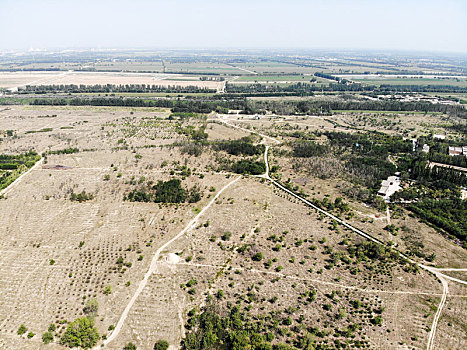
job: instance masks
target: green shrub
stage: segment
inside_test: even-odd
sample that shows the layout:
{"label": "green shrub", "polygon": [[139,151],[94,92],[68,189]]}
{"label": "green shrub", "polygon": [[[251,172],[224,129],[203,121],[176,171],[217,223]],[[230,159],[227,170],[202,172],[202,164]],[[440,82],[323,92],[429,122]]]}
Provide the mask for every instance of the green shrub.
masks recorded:
{"label": "green shrub", "polygon": [[43,343],[47,344],[51,343],[54,339],[54,336],[52,332],[50,331],[49,331],[42,334],[42,339]]}
{"label": "green shrub", "polygon": [[256,254],[252,256],[252,260],[257,261],[261,261],[263,258],[263,254],[260,252],[256,253]]}
{"label": "green shrub", "polygon": [[167,350],[169,346],[169,343],[166,341],[164,340],[160,340],[156,342],[154,346],[154,350]]}
{"label": "green shrub", "polygon": [[17,331],[17,333],[18,335],[22,335],[26,333],[27,329],[27,327],[23,324],[21,324]]}
{"label": "green shrub", "polygon": [[137,349],[136,345],[135,345],[132,342],[128,343],[128,344],[124,346],[123,350],[135,350]]}

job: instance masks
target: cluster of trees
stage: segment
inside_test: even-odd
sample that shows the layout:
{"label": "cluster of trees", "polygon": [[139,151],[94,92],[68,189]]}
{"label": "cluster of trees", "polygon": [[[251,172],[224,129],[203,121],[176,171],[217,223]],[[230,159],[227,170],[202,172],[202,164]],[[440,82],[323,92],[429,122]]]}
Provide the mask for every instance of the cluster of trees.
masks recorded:
{"label": "cluster of trees", "polygon": [[254,175],[260,175],[266,172],[266,164],[262,161],[255,161],[247,159],[243,159],[234,163],[231,168],[232,171],[239,174]]}
{"label": "cluster of trees", "polygon": [[365,157],[351,156],[345,163],[347,171],[352,175],[355,181],[375,190],[379,188],[382,179],[385,179],[395,173],[397,169],[395,165],[388,161],[387,159],[375,157]]}
{"label": "cluster of trees", "polygon": [[292,144],[293,152],[294,157],[309,157],[322,156],[330,152],[330,148],[328,145],[324,145],[311,141],[297,141]]}
{"label": "cluster of trees", "polygon": [[326,196],[323,200],[318,200],[320,199],[313,198],[311,202],[320,208],[325,209],[329,211],[333,211],[336,210],[340,212],[348,212],[351,210],[348,204],[349,203],[344,202],[342,198],[341,197],[337,197],[334,201],[334,202],[330,201]]}
{"label": "cluster of trees", "polygon": [[393,85],[381,84],[378,89],[375,89],[375,92],[432,92],[453,93],[467,93],[467,88],[461,86],[445,85]]}
{"label": "cluster of trees", "polygon": [[293,350],[297,348],[284,344],[270,344],[274,338],[274,334],[266,331],[263,326],[249,322],[236,306],[230,309],[229,313],[223,314],[213,306],[209,305],[199,314],[193,311],[189,313],[190,318],[186,325],[188,332],[181,345],[182,350],[195,350],[224,349],[228,350],[239,349],[264,350]]}
{"label": "cluster of trees", "polygon": [[364,261],[379,261],[385,263],[398,263],[402,265],[405,271],[414,273],[418,272],[418,267],[403,257],[395,250],[382,244],[378,244],[374,242],[368,241],[357,243],[357,244],[348,246],[347,250],[351,258],[355,258],[357,262]]}
{"label": "cluster of trees", "polygon": [[0,154],[0,170],[13,170],[18,169],[21,165],[25,165],[28,168],[34,165],[40,157],[35,151],[29,151],[29,152],[17,155],[12,155]]}
{"label": "cluster of trees", "polygon": [[206,114],[215,111],[225,113],[230,109],[241,110],[246,114],[263,114],[269,111],[278,114],[293,114],[297,115],[310,114],[329,114],[335,110],[365,110],[388,111],[414,111],[447,113],[457,116],[467,118],[467,111],[460,105],[443,105],[420,101],[416,102],[404,102],[396,100],[373,100],[369,101],[351,100],[315,100],[301,101],[279,100],[247,100],[244,96],[226,95],[221,98],[217,96],[192,99],[165,99],[101,97],[97,98],[49,98],[35,99],[30,102],[31,105],[70,105],[83,106],[87,105],[98,106],[156,107],[171,108],[173,112],[194,113],[202,113]]}
{"label": "cluster of trees", "polygon": [[57,93],[145,93],[149,92],[170,93],[215,93],[216,90],[194,86],[167,86],[143,84],[135,84],[117,85],[109,84],[103,85],[99,84],[93,85],[73,85],[75,84],[66,85],[60,84],[62,85],[43,85],[31,86],[29,85],[23,88],[18,88],[18,93],[23,94],[27,94],[32,93],[36,94]]}
{"label": "cluster of trees", "polygon": [[[194,309],[188,313],[189,318],[185,325],[187,332],[186,336],[181,343],[181,350],[206,350],[210,349],[229,350],[247,349],[252,350],[316,350],[343,349],[353,345],[359,348],[364,346],[365,341],[350,339],[355,337],[355,332],[362,329],[359,324],[353,323],[342,329],[338,329],[336,324],[332,331],[305,324],[303,315],[296,317],[292,316],[297,309],[292,306],[288,307],[285,317],[281,319],[279,311],[272,311],[267,315],[252,316],[249,312],[241,310],[238,306],[229,305],[225,309],[211,300],[200,312]],[[305,292],[298,297],[305,306],[316,299],[316,290],[312,289]],[[382,322],[382,318],[379,314],[372,323],[379,326]],[[337,318],[342,319],[345,315],[344,310],[340,309]],[[362,305],[358,299],[353,307],[359,309]],[[325,310],[332,310],[332,305],[326,303]],[[334,340],[322,339],[330,335],[334,336]],[[372,312],[381,313],[384,309],[380,308]],[[337,337],[344,337],[349,339],[342,341]],[[334,290],[328,297],[334,298]],[[274,296],[270,301],[274,300]]]}
{"label": "cluster of trees", "polygon": [[[331,144],[335,149],[335,156],[342,154],[342,158],[345,162],[346,169],[356,182],[364,185],[369,188],[375,189],[379,188],[380,181],[395,173],[397,169],[395,165],[388,160],[389,154],[404,154],[412,150],[412,143],[408,140],[404,140],[399,136],[392,136],[377,132],[371,133],[356,133],[326,132],[325,134]],[[350,151],[350,155],[345,154]]]}
{"label": "cluster of trees", "polygon": [[80,347],[86,349],[90,348],[96,345],[100,338],[99,333],[97,329],[94,324],[94,321],[92,317],[82,317],[84,318],[79,318],[69,324],[66,330],[60,339],[60,343],[67,346],[71,348]]}
{"label": "cluster of trees", "polygon": [[333,146],[341,148],[343,150],[351,150],[354,154],[384,158],[391,154],[406,153],[412,151],[412,141],[408,140],[404,140],[402,136],[393,136],[378,132],[358,133],[330,132],[325,132],[324,134]]}
{"label": "cluster of trees", "polygon": [[275,96],[313,96],[315,92],[332,92],[339,91],[337,92],[354,91],[367,91],[369,92],[374,91],[374,87],[363,85],[356,83],[346,83],[342,82],[325,84],[312,84],[304,82],[298,82],[293,84],[283,85],[272,83],[264,84],[266,83],[242,84],[226,84],[226,91],[231,94],[240,94],[245,97],[256,96],[262,97]]}
{"label": "cluster of trees", "polygon": [[47,154],[52,155],[68,154],[79,153],[79,149],[77,148],[68,148],[59,150],[51,151],[47,151]]}
{"label": "cluster of trees", "polygon": [[433,148],[434,152],[427,155],[423,153],[408,155],[401,160],[402,168],[407,170],[410,177],[417,182],[409,188],[396,192],[391,199],[396,202],[409,202],[408,209],[423,220],[428,223],[448,233],[451,237],[456,238],[462,242],[467,249],[467,202],[461,199],[460,187],[467,186],[467,173],[450,168],[428,165],[428,159],[449,163],[449,161],[462,165],[463,159],[457,163],[450,157],[438,152],[443,150],[447,146],[443,145],[437,144]]}
{"label": "cluster of trees", "polygon": [[245,96],[259,96],[263,97],[272,96],[288,96],[292,95],[305,96],[313,96],[314,92],[343,92],[347,91],[370,92],[375,96],[381,94],[407,92],[408,93],[433,92],[448,93],[463,93],[467,92],[467,88],[463,87],[448,85],[383,85],[379,86],[369,85],[365,85],[358,83],[352,83],[346,80],[331,76],[326,74],[321,74],[326,76],[333,77],[327,79],[336,80],[336,83],[322,84],[313,84],[302,82],[286,85],[270,83],[238,84],[226,84],[226,92],[233,94],[241,94]]}
{"label": "cluster of trees", "polygon": [[30,151],[19,155],[8,155],[0,154],[0,190],[4,189],[14,181],[22,172],[28,168],[32,167],[41,157],[34,151]]}
{"label": "cluster of trees", "polygon": [[265,146],[261,144],[257,145],[253,145],[253,137],[249,136],[234,140],[220,141],[212,144],[215,150],[222,150],[232,155],[239,155],[252,156],[261,154],[265,151]]}
{"label": "cluster of trees", "polygon": [[97,98],[47,98],[35,99],[30,102],[31,105],[62,105],[85,106],[112,106],[135,107],[156,107],[171,108],[174,113],[202,113],[207,114],[213,111],[226,112],[230,109],[238,109],[243,110],[246,106],[246,100],[242,99],[210,99],[206,98],[201,100],[191,99],[182,100],[176,99],[158,99],[130,98],[101,97]]}
{"label": "cluster of trees", "polygon": [[436,166],[431,167],[426,165],[428,164],[423,161],[415,161],[412,168],[411,177],[417,180],[422,184],[427,185],[434,188],[438,188],[442,189],[449,188],[452,190],[458,189],[460,185],[461,186],[467,186],[467,173],[456,170],[452,168],[448,168]]}
{"label": "cluster of trees", "polygon": [[365,242],[358,243],[354,245],[348,245],[347,249],[349,253],[352,258],[356,258],[357,261],[374,260],[384,260],[382,261],[398,260],[402,257],[395,251],[388,247],[384,246],[384,245],[369,241],[363,241]]}
{"label": "cluster of trees", "polygon": [[150,186],[149,184],[145,186],[144,185],[137,189],[130,191],[124,199],[133,202],[144,202],[167,203],[182,203],[186,202],[193,203],[198,202],[201,198],[201,194],[199,186],[193,186],[189,191],[183,188],[179,179],[173,179],[166,181],[158,181],[156,185]]}
{"label": "cluster of trees", "polygon": [[[359,133],[325,132],[308,135],[310,139],[325,135],[327,139],[326,143],[317,143],[311,140],[301,140],[292,143],[293,153],[294,157],[320,158],[327,162],[323,167],[327,168],[337,167],[337,171],[327,171],[331,174],[347,175],[349,179],[356,183],[361,184],[369,188],[375,189],[379,188],[380,181],[396,172],[396,166],[387,160],[389,154],[401,154],[412,150],[412,143],[397,136],[391,136],[380,133]],[[315,165],[320,165],[315,163],[300,162],[295,165],[296,168],[311,169]]]}
{"label": "cluster of trees", "polygon": [[429,160],[435,162],[451,165],[467,168],[467,157],[463,155],[457,155],[451,156],[448,154],[439,153],[435,152],[430,152],[429,155]]}
{"label": "cluster of trees", "polygon": [[187,136],[197,143],[207,140],[208,136],[208,135],[205,131],[205,127],[200,127],[196,130],[194,126],[188,126],[183,128],[181,127],[177,128],[177,132],[181,134],[183,134]]}
{"label": "cluster of trees", "polygon": [[467,249],[467,202],[460,199],[460,186],[467,186],[467,174],[454,169],[435,166],[428,167],[423,155],[421,158],[412,159],[410,176],[417,181],[417,184],[408,189],[397,192],[392,196],[392,200],[397,202],[403,200],[412,202],[407,208],[420,218],[446,232],[454,238],[459,239]]}
{"label": "cluster of trees", "polygon": [[458,198],[444,199],[437,199],[425,198],[422,200],[410,204],[408,208],[424,220],[444,230],[454,237],[460,240],[463,244],[464,248],[467,248],[467,201]]}
{"label": "cluster of trees", "polygon": [[72,201],[76,201],[80,203],[90,200],[92,200],[94,197],[95,196],[91,193],[87,193],[84,189],[83,191],[79,193],[75,193],[73,190],[70,195],[70,200]]}
{"label": "cluster of trees", "polygon": [[340,81],[340,78],[332,75],[321,72],[317,72],[313,74],[317,77],[318,77],[330,80],[333,80]]}
{"label": "cluster of trees", "polygon": [[467,111],[462,106],[456,105],[448,105],[434,104],[422,101],[414,102],[404,102],[396,100],[374,100],[368,101],[336,99],[334,100],[309,100],[305,101],[275,100],[254,100],[248,101],[247,110],[248,114],[263,113],[270,111],[277,114],[295,114],[299,115],[306,114],[329,114],[333,111],[338,110],[360,110],[383,111],[410,111],[433,112],[438,112],[447,113],[461,117],[467,118]]}

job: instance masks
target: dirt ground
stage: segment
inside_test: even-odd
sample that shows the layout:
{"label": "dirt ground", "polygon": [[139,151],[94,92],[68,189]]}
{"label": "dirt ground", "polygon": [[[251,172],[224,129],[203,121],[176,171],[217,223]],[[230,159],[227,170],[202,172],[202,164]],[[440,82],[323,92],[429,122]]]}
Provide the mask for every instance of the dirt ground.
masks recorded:
{"label": "dirt ground", "polygon": [[35,72],[31,73],[25,72],[0,72],[0,88],[8,88],[23,87],[27,85],[58,85],[62,84],[67,85],[71,84],[78,85],[95,85],[99,84],[103,85],[108,84],[120,85],[135,84],[157,85],[164,86],[179,86],[183,87],[190,86],[196,86],[202,88],[216,89],[222,83],[217,81],[200,81],[198,76],[189,75],[150,73],[126,73],[104,72],[94,73],[96,72],[76,72],[69,71],[65,72]]}
{"label": "dirt ground", "polygon": [[[20,153],[33,148],[42,153],[76,147],[79,153],[47,155],[45,166],[32,170],[0,203],[0,349],[64,349],[56,343],[69,322],[83,315],[83,308],[87,300],[95,297],[100,303],[96,323],[101,335],[109,335],[148,269],[155,251],[184,228],[220,189],[236,177],[214,170],[216,152],[205,150],[199,158],[185,154],[172,144],[187,141],[186,136],[178,133],[174,123],[165,120],[169,113],[159,109],[97,108],[36,108],[13,106],[0,109],[0,130],[14,130],[14,136],[5,138],[0,144],[0,153]],[[224,191],[199,219],[197,224],[163,250],[154,272],[133,306],[116,338],[105,348],[120,349],[131,340],[140,349],[152,349],[156,340],[165,339],[176,349],[184,335],[188,310],[204,304],[206,296],[222,290],[225,296],[218,302],[249,306],[251,314],[260,315],[275,312],[277,317],[291,316],[294,327],[300,317],[303,322],[329,331],[326,341],[342,340],[332,329],[348,327],[353,321],[361,326],[353,338],[373,349],[424,349],[433,318],[443,290],[439,280],[425,271],[405,272],[399,264],[382,264],[377,261],[329,264],[330,251],[347,251],[342,240],[357,244],[362,240],[345,229],[331,230],[331,220],[322,217],[262,179],[245,176]],[[122,200],[138,181],[166,180],[180,177],[185,187],[199,186],[202,196],[201,202],[175,205],[130,202]],[[450,293],[440,321],[435,343],[437,349],[463,349],[467,341],[465,333],[466,289],[449,282]],[[416,220],[406,217],[405,224],[416,233],[430,250],[440,246],[437,263],[442,266],[464,266],[465,252]],[[360,212],[350,222],[363,229],[404,244],[384,230],[385,220],[361,221],[367,215],[383,215],[352,202],[352,209]],[[207,123],[208,140],[231,139],[247,136],[248,132],[215,123]],[[331,198],[337,196],[336,184],[310,178],[303,186],[307,191],[329,193]],[[251,117],[237,123],[275,136],[270,126],[284,123],[266,120],[254,121]],[[43,345],[41,336],[52,322],[58,326],[55,344]],[[70,194],[84,191],[93,194],[93,199],[82,203],[70,201]],[[272,155],[272,162],[283,167],[285,176],[294,176],[278,154]],[[15,333],[22,323],[35,334],[30,340]],[[316,300],[309,304],[300,296],[311,288],[317,291]],[[318,118],[309,118],[310,127],[331,127],[329,122]],[[377,309],[384,322],[379,327],[372,324]],[[177,175],[183,165],[193,170],[190,176]],[[364,307],[354,311],[351,302],[359,299]],[[264,254],[261,262],[251,259],[256,252]],[[67,166],[67,171],[46,168],[55,165]],[[347,316],[336,320],[338,309]],[[125,264],[120,269],[116,261],[121,257]],[[196,280],[192,288],[185,285],[191,280]],[[111,294],[105,295],[104,289],[111,286]],[[202,125],[202,121],[192,121],[195,126]],[[236,249],[246,245],[244,253]]]}

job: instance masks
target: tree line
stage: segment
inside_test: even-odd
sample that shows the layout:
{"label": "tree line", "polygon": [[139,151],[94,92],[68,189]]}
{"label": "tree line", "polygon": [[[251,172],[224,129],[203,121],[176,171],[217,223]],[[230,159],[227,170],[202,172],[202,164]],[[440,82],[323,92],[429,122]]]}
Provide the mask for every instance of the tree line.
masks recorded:
{"label": "tree line", "polygon": [[266,101],[248,100],[244,97],[234,97],[230,95],[223,95],[222,98],[216,96],[193,99],[166,99],[101,97],[97,98],[44,98],[31,100],[30,105],[50,105],[99,106],[146,107],[156,107],[171,108],[173,112],[200,113],[209,113],[213,111],[225,113],[230,109],[240,110],[245,114],[263,114],[270,112],[281,115],[286,114],[302,115],[309,114],[329,114],[336,110],[361,110],[384,111],[408,111],[431,112],[449,113],[450,115],[467,118],[467,111],[461,105],[450,105],[434,104],[422,101],[412,102],[405,102],[394,100],[375,101],[317,100],[298,101],[282,100],[272,100]]}
{"label": "tree line", "polygon": [[91,85],[79,85],[71,84],[65,85],[62,84],[58,85],[28,85],[18,89],[18,94],[27,94],[32,93],[36,94],[57,93],[61,92],[64,93],[146,93],[150,92],[169,93],[215,93],[217,90],[195,86],[184,86],[171,85],[167,86],[144,84],[131,84],[121,85],[107,84],[103,85],[99,84]]}

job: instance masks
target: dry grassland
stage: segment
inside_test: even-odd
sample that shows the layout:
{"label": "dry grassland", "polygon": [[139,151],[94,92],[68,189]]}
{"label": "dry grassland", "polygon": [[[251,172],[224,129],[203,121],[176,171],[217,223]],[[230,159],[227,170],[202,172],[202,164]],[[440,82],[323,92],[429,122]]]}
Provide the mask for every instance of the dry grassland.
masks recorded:
{"label": "dry grassland", "polygon": [[[176,130],[175,123],[164,120],[168,112],[160,110],[113,108],[36,108],[9,107],[0,111],[0,130],[14,129],[16,136],[0,142],[0,153],[18,153],[33,148],[41,152],[76,147],[79,153],[47,155],[47,165],[69,166],[68,171],[40,168],[33,171],[0,202],[0,349],[63,349],[57,343],[42,345],[41,336],[52,322],[57,325],[57,335],[62,334],[69,322],[83,315],[83,307],[89,298],[96,298],[101,306],[95,322],[102,336],[110,334],[109,327],[117,323],[123,311],[149,267],[152,257],[161,246],[179,233],[219,190],[234,178],[229,174],[213,172],[215,153],[207,150],[199,158],[182,154],[179,147],[169,146],[188,140]],[[443,289],[435,277],[422,270],[418,273],[406,272],[398,264],[350,263],[361,271],[356,275],[342,261],[329,269],[329,250],[345,252],[344,239],[351,243],[360,243],[361,239],[341,227],[340,232],[330,229],[331,222],[261,179],[246,176],[228,188],[202,216],[196,225],[162,251],[154,273],[131,309],[120,333],[106,348],[119,349],[132,340],[140,349],[152,349],[157,339],[167,339],[174,350],[182,339],[188,310],[203,304],[207,293],[225,292],[220,304],[232,303],[247,307],[252,315],[264,315],[274,311],[278,320],[291,316],[293,326],[298,320],[328,331],[327,340],[342,339],[333,332],[355,323],[362,325],[354,337],[371,349],[425,348],[430,326]],[[184,187],[199,186],[203,196],[200,202],[192,204],[164,205],[123,201],[124,197],[142,177],[155,182],[176,177],[180,167],[187,165],[193,173],[182,181]],[[465,349],[465,290],[450,283],[451,292],[437,332],[436,348]],[[465,253],[413,218],[394,219],[398,226],[404,222],[429,249],[436,249],[440,266],[460,266],[465,260]],[[405,242],[383,230],[386,223],[375,216],[382,214],[351,201],[351,206],[357,214],[350,222],[384,240],[394,240],[401,245]],[[338,194],[338,182],[310,178],[301,184],[305,191],[319,198],[327,192],[333,200]],[[206,129],[210,140],[231,139],[247,136],[248,132],[209,122]],[[255,121],[244,119],[237,124],[274,136],[287,121]],[[296,176],[287,160],[272,153],[272,163],[281,165],[284,178]],[[298,122],[317,129],[333,125],[320,118],[311,118]],[[71,192],[78,193],[84,190],[94,198],[82,203],[70,201]],[[15,333],[22,322],[36,335],[30,339]],[[316,290],[316,300],[306,303],[301,295],[308,290]],[[381,326],[372,325],[375,310],[379,310],[384,320]],[[259,251],[265,256],[260,262],[251,258]],[[350,303],[359,299],[363,306],[357,310]],[[49,132],[26,133],[51,127]],[[120,268],[116,262],[121,256],[125,264]],[[362,220],[369,215],[376,218],[371,222]],[[112,292],[106,296],[104,289],[110,285]],[[235,248],[247,245],[243,253]],[[193,286],[185,286],[191,280],[197,280]],[[345,316],[336,318],[341,309]],[[279,248],[275,239],[281,237]],[[197,127],[201,121],[191,121]]]}

